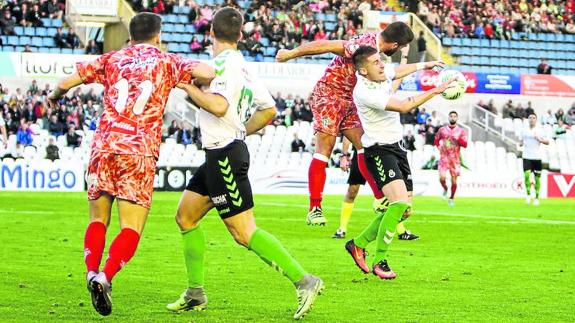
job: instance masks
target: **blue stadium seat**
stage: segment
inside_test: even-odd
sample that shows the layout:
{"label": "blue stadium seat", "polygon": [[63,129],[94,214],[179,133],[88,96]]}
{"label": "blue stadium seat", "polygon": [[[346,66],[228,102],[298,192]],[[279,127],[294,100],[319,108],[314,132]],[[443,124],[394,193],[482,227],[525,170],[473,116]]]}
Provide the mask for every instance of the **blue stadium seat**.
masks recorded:
{"label": "blue stadium seat", "polygon": [[33,37],[31,41],[32,45],[32,46],[37,47],[42,47],[43,45],[43,41],[41,37]]}
{"label": "blue stadium seat", "polygon": [[165,15],[164,18],[165,18],[165,22],[174,24],[178,22],[178,19],[176,15]]}
{"label": "blue stadium seat", "polygon": [[273,57],[264,57],[264,62],[271,62],[271,63],[275,62],[275,58]]}
{"label": "blue stadium seat", "polygon": [[19,26],[15,26],[17,27],[14,27],[14,31],[16,35],[24,35],[24,28]]}
{"label": "blue stadium seat", "polygon": [[266,47],[264,51],[264,55],[267,56],[275,57],[277,50],[277,48],[273,47]]}
{"label": "blue stadium seat", "polygon": [[58,19],[52,19],[51,26],[54,27],[59,28],[57,27],[62,27],[63,25],[62,20]]}
{"label": "blue stadium seat", "polygon": [[169,43],[174,41],[174,37],[172,33],[166,33],[168,32],[164,33],[163,33],[161,37],[162,37],[162,41],[165,42]]}
{"label": "blue stadium seat", "polygon": [[556,37],[555,38],[555,34],[551,33],[546,33],[548,34],[544,34],[544,41],[551,42],[555,41]]}
{"label": "blue stadium seat", "polygon": [[174,6],[173,9],[173,13],[175,14],[179,14],[183,13],[182,11],[183,7],[178,6]]}
{"label": "blue stadium seat", "polygon": [[198,37],[197,38],[199,42],[202,42],[204,39],[204,35],[198,34],[194,36]]}
{"label": "blue stadium seat", "polygon": [[26,27],[25,29],[24,27],[24,35],[29,36],[35,36],[35,28],[30,27]]}
{"label": "blue stadium seat", "polygon": [[168,44],[168,52],[170,52],[175,53],[179,51],[179,45],[175,43],[172,43]]}
{"label": "blue stadium seat", "polygon": [[44,27],[50,27],[52,26],[51,21],[52,23],[52,19],[46,18],[41,18],[41,20],[43,24]]}
{"label": "blue stadium seat", "polygon": [[185,26],[182,24],[178,24],[176,25],[175,26],[175,32],[178,33],[185,33]]}
{"label": "blue stadium seat", "polygon": [[567,35],[562,34],[563,37],[565,38],[564,41],[572,43],[575,42],[575,35],[571,34]]}
{"label": "blue stadium seat", "polygon": [[527,61],[529,62],[529,66],[537,66],[539,64],[539,60],[535,58],[531,58]]}
{"label": "blue stadium seat", "polygon": [[328,21],[337,23],[337,15],[334,13],[328,13],[325,18],[327,22]]}
{"label": "blue stadium seat", "polygon": [[466,38],[462,39],[462,44],[463,46],[467,46],[469,47],[473,46],[472,44],[472,40],[469,38]]}
{"label": "blue stadium seat", "polygon": [[191,53],[191,48],[190,50],[189,44],[183,43],[181,43],[180,46],[180,52],[187,53]]}
{"label": "blue stadium seat", "polygon": [[183,39],[183,33],[175,33],[177,34],[173,34],[173,41],[176,42],[181,42],[185,41]]}
{"label": "blue stadium seat", "polygon": [[[251,2],[249,1],[244,1],[245,5],[246,6],[241,8],[245,9],[248,9],[251,4]],[[215,3],[218,5],[224,5],[225,1],[223,0],[215,0]]]}
{"label": "blue stadium seat", "polygon": [[55,28],[47,28],[47,35],[51,37],[54,37],[56,35],[57,31],[57,29]]}
{"label": "blue stadium seat", "polygon": [[42,46],[45,47],[55,47],[55,42],[53,38],[42,38]]}
{"label": "blue stadium seat", "polygon": [[205,0],[197,0],[195,1],[197,5],[201,6],[205,5]]}
{"label": "blue stadium seat", "polygon": [[69,48],[63,48],[62,50],[61,48],[61,53],[64,54],[73,54],[73,50]]}
{"label": "blue stadium seat", "polygon": [[315,15],[315,19],[319,21],[325,21],[326,19],[326,18],[325,14],[321,13],[316,13]]}
{"label": "blue stadium seat", "polygon": [[31,45],[31,38],[28,36],[20,36],[19,39],[18,46]]}
{"label": "blue stadium seat", "polygon": [[460,38],[454,38],[453,41],[453,46],[462,46],[462,39]]}
{"label": "blue stadium seat", "polygon": [[19,41],[18,36],[8,36],[7,42],[5,44],[13,46],[17,46],[19,45]]}
{"label": "blue stadium seat", "polygon": [[476,56],[480,55],[480,53],[479,48],[475,47],[472,47],[470,53],[472,55]]}
{"label": "blue stadium seat", "polygon": [[164,25],[163,30],[165,32],[174,32],[175,30],[175,26],[169,23]]}
{"label": "blue stadium seat", "polygon": [[2,51],[7,52],[15,52],[15,47],[13,46],[3,46],[2,49]]}
{"label": "blue stadium seat", "polygon": [[471,65],[471,57],[469,56],[462,56],[460,59],[460,64],[466,64]]}
{"label": "blue stadium seat", "polygon": [[490,47],[490,43],[489,39],[480,39],[480,46],[486,48]]}
{"label": "blue stadium seat", "polygon": [[501,44],[500,47],[505,48],[510,48],[511,46],[511,44],[509,40],[501,40]]}
{"label": "blue stadium seat", "polygon": [[215,6],[215,1],[213,0],[206,0],[205,2],[208,6],[212,7]]}
{"label": "blue stadium seat", "polygon": [[490,61],[489,57],[484,56],[480,56],[479,59],[479,64],[482,65],[490,65]]}
{"label": "blue stadium seat", "polygon": [[451,54],[457,56],[458,56],[462,55],[462,51],[463,52],[461,47],[455,47],[455,46],[451,48]]}
{"label": "blue stadium seat", "polygon": [[335,30],[336,26],[337,26],[336,23],[332,22],[325,22],[324,24],[325,28],[327,31],[331,31]]}
{"label": "blue stadium seat", "polygon": [[40,47],[38,50],[39,53],[50,53],[50,48],[46,47]]}
{"label": "blue stadium seat", "polygon": [[181,24],[188,24],[189,22],[189,20],[188,16],[184,15],[179,15],[178,18],[178,22]]}
{"label": "blue stadium seat", "polygon": [[501,45],[501,40],[499,39],[492,39],[491,42],[491,46],[495,48],[499,48],[503,45]]}
{"label": "blue stadium seat", "polygon": [[501,62],[501,58],[497,57],[492,57],[491,60],[491,65],[497,66],[501,66],[502,60]]}
{"label": "blue stadium seat", "polygon": [[494,48],[492,48],[491,53],[492,56],[499,57],[501,56],[501,49],[496,47]]}
{"label": "blue stadium seat", "polygon": [[444,37],[442,40],[443,45],[448,46],[452,46],[453,42],[453,39],[449,37]]}
{"label": "blue stadium seat", "polygon": [[194,25],[192,24],[187,24],[185,27],[186,33],[188,33],[195,34],[197,31]]}
{"label": "blue stadium seat", "polygon": [[2,41],[3,44],[7,44],[7,36],[1,35],[0,37]]}
{"label": "blue stadium seat", "polygon": [[47,35],[47,29],[43,27],[40,27],[36,28],[36,36],[42,37],[46,37]]}
{"label": "blue stadium seat", "polygon": [[248,62],[254,62],[255,60],[256,59],[252,56],[245,56],[244,59]]}
{"label": "blue stadium seat", "polygon": [[15,52],[23,52],[25,48],[24,46],[19,46],[15,47]]}
{"label": "blue stadium seat", "polygon": [[183,33],[183,42],[190,43],[194,35],[193,35],[189,33],[185,33],[184,35]]}
{"label": "blue stadium seat", "polygon": [[73,54],[80,55],[81,55],[85,54],[85,50],[80,48],[75,49],[73,50]]}
{"label": "blue stadium seat", "polygon": [[263,44],[261,45],[265,47],[269,46],[270,42],[268,38],[264,37],[263,36],[260,40],[260,43]]}
{"label": "blue stadium seat", "polygon": [[50,48],[50,53],[60,54],[61,52],[59,48]]}
{"label": "blue stadium seat", "polygon": [[519,60],[519,66],[528,67],[530,66],[530,63],[528,59],[523,58]]}
{"label": "blue stadium seat", "polygon": [[204,60],[208,60],[210,59],[210,55],[206,53],[200,53],[199,55],[199,59]]}

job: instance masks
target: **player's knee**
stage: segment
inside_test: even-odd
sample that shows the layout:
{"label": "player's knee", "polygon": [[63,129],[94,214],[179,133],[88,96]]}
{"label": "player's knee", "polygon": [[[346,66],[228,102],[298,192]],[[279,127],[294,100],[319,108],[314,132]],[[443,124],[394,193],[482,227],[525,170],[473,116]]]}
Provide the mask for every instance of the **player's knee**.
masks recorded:
{"label": "player's knee", "polygon": [[251,234],[249,234],[246,232],[242,232],[234,230],[234,231],[231,232],[232,236],[236,243],[247,248],[248,247],[251,236]]}
{"label": "player's knee", "polygon": [[349,202],[353,202],[357,196],[359,191],[359,186],[357,187],[353,186],[349,188],[348,191],[346,198]]}
{"label": "player's knee", "polygon": [[178,209],[177,214],[176,212],[175,220],[177,224],[181,230],[190,230],[196,227],[197,227],[198,223],[192,219],[194,218],[193,217],[186,215],[190,213],[188,213]]}

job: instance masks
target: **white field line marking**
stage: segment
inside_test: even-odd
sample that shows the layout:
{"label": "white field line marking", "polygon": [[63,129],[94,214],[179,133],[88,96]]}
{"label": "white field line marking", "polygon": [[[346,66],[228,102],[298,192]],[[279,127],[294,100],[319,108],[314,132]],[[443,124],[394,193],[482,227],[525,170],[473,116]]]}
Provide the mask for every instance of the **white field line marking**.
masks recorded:
{"label": "white field line marking", "polygon": [[[575,221],[554,220],[513,217],[509,217],[485,215],[458,213],[420,211],[416,209],[414,220],[418,214],[425,215],[468,218],[513,221],[536,224],[554,224],[561,225],[559,224],[575,225]],[[302,208],[307,208],[307,205],[282,203],[268,202],[259,202],[257,205]],[[354,208],[354,210],[366,212],[372,212],[372,210],[367,208]],[[340,207],[325,206],[324,209],[333,210],[340,210]]]}

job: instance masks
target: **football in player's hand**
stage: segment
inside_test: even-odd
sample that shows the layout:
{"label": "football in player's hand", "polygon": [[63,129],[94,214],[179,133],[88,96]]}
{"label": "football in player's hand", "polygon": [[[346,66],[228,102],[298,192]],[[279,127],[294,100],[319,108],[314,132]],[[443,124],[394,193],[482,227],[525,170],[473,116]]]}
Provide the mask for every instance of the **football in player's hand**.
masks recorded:
{"label": "football in player's hand", "polygon": [[455,79],[455,81],[452,81],[448,88],[441,93],[442,97],[449,100],[455,100],[461,97],[465,92],[467,88],[467,82],[464,75],[460,72],[455,70],[444,70],[439,74],[438,79],[438,85],[445,83],[451,79]]}

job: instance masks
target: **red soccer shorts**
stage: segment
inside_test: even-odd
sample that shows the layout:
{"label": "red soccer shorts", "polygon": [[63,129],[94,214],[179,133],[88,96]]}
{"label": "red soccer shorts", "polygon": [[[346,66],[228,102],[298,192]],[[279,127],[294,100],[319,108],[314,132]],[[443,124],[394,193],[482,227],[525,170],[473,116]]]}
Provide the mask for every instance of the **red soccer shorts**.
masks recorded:
{"label": "red soccer shorts", "polygon": [[91,156],[90,162],[88,168],[88,200],[95,200],[102,196],[102,194],[106,193],[120,199],[131,201],[148,209],[150,209],[156,165],[156,159],[150,156],[130,155],[124,155],[94,151]]}
{"label": "red soccer shorts", "polygon": [[362,127],[356,108],[351,98],[341,98],[341,95],[337,95],[324,84],[318,83],[310,96],[309,102],[313,116],[313,127],[316,132],[321,132],[333,136],[337,136],[343,130],[358,128]]}
{"label": "red soccer shorts", "polygon": [[438,165],[438,169],[441,177],[445,177],[447,173],[448,171],[450,175],[452,177],[460,176],[461,170],[461,166],[460,162],[450,159],[440,159]]}

